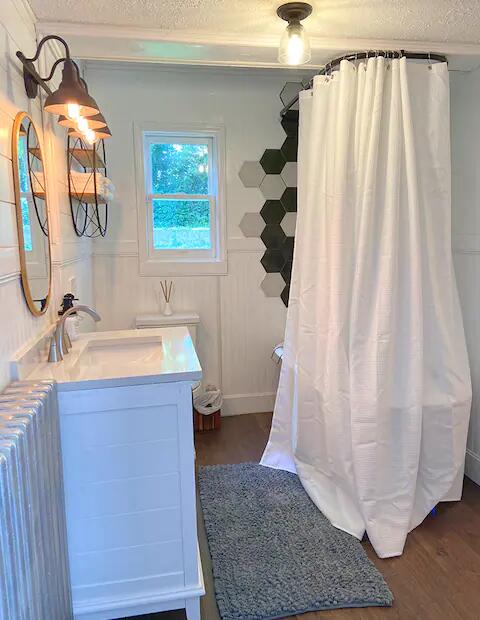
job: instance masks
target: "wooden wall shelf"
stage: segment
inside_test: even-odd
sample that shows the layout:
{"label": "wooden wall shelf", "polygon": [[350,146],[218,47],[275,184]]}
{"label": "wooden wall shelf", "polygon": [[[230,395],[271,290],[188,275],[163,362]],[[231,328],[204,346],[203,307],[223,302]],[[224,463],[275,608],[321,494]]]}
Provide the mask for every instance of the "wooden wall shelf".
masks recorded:
{"label": "wooden wall shelf", "polygon": [[79,164],[85,168],[105,169],[105,164],[103,160],[97,151],[90,150],[78,148],[70,148],[70,153],[76,160]]}

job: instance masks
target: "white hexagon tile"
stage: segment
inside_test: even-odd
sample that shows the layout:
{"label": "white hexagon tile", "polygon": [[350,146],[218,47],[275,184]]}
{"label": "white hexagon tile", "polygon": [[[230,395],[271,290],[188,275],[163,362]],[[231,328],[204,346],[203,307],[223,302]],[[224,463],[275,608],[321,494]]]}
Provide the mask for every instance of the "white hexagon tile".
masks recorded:
{"label": "white hexagon tile", "polygon": [[279,297],[281,294],[285,286],[285,281],[280,273],[267,273],[261,284],[261,288],[267,297]]}
{"label": "white hexagon tile", "polygon": [[266,174],[259,161],[245,161],[242,166],[239,173],[239,176],[242,182],[245,187],[254,188],[258,188],[263,180]]}
{"label": "white hexagon tile", "polygon": [[282,171],[281,176],[284,182],[287,187],[297,187],[297,162],[287,162],[284,166]]}
{"label": "white hexagon tile", "polygon": [[280,225],[284,232],[287,237],[294,237],[295,233],[296,226],[297,212],[287,212],[281,222]]}
{"label": "white hexagon tile", "polygon": [[260,237],[265,226],[265,222],[259,213],[246,213],[243,217],[239,225],[245,237]]}
{"label": "white hexagon tile", "polygon": [[286,187],[283,180],[279,174],[267,174],[260,185],[260,189],[263,195],[266,200],[271,199],[279,199],[282,195]]}

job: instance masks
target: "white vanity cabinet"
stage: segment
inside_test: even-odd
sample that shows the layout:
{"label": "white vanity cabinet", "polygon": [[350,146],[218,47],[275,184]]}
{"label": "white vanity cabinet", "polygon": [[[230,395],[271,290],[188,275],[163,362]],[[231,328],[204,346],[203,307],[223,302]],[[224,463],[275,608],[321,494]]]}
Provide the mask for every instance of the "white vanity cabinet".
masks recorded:
{"label": "white vanity cabinet", "polygon": [[199,620],[199,598],[204,592],[197,544],[191,382],[175,382],[59,392],[59,403],[64,472],[69,553],[75,618],[106,619],[186,607],[188,620]]}
{"label": "white vanity cabinet", "polygon": [[59,408],[69,555],[74,617],[83,620],[108,620],[161,611],[186,608],[188,620],[200,620],[199,602],[204,590],[197,540],[192,407],[192,384],[201,380],[202,371],[187,327],[176,326],[161,329],[129,330],[81,334],[61,363],[44,362],[50,331],[16,355],[11,365],[16,379],[56,381]]}

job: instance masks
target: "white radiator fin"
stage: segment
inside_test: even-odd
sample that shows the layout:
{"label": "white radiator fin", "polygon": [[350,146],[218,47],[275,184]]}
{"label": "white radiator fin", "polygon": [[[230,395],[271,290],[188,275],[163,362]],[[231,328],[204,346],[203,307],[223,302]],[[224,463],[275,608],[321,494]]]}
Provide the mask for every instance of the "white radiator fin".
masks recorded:
{"label": "white radiator fin", "polygon": [[67,547],[61,451],[57,400],[55,384],[48,382],[18,382],[9,386],[0,397],[0,620],[68,620],[73,617]]}

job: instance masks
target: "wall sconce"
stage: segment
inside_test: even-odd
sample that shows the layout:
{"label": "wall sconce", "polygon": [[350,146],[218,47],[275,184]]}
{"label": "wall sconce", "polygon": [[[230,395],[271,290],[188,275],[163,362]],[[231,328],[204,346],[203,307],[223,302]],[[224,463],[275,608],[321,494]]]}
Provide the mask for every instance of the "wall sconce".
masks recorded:
{"label": "wall sconce", "polygon": [[[110,132],[105,133],[106,122],[99,109],[98,105],[88,92],[87,85],[81,77],[77,64],[71,59],[68,45],[64,39],[56,35],[48,35],[39,42],[35,55],[31,58],[27,58],[21,51],[17,51],[17,56],[23,65],[23,75],[26,92],[29,98],[37,98],[39,86],[48,94],[44,104],[44,110],[50,113],[59,115],[59,124],[66,127],[72,128],[79,134],[75,137],[80,137],[92,144],[97,140],[112,136]],[[58,40],[65,48],[65,57],[55,61],[48,76],[43,79],[37,72],[34,63],[39,57],[43,45],[50,40]],[[57,90],[52,92],[47,83],[52,79],[57,67],[63,62],[62,80]],[[102,128],[102,135],[96,132]]]}
{"label": "wall sconce", "polygon": [[281,64],[294,65],[301,65],[310,61],[311,57],[311,53],[309,40],[304,28],[300,22],[309,16],[313,10],[310,4],[302,2],[292,2],[281,5],[277,10],[277,15],[282,19],[289,23],[281,39],[279,48],[278,59]]}

